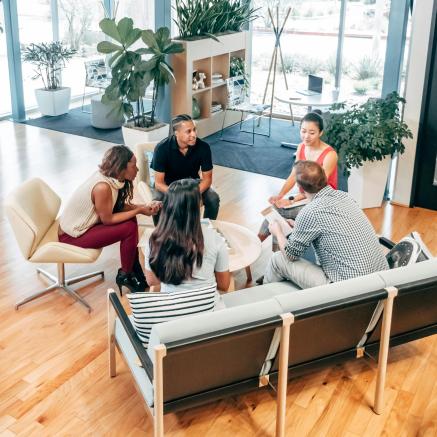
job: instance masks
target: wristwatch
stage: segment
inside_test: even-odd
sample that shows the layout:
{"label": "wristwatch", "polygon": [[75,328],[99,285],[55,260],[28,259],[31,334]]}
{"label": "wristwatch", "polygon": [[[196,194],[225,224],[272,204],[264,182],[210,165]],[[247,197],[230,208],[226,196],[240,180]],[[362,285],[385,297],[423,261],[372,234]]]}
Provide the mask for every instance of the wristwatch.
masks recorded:
{"label": "wristwatch", "polygon": [[292,200],[290,201],[294,200],[295,197],[292,195],[288,197],[288,200]]}

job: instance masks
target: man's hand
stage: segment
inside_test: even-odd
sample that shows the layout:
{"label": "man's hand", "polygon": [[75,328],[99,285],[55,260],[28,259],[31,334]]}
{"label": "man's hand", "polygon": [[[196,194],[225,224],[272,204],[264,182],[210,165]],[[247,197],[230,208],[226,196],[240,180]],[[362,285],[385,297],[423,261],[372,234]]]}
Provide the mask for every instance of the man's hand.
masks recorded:
{"label": "man's hand", "polygon": [[269,230],[271,234],[278,238],[278,235],[283,235],[281,227],[278,221],[276,220],[269,225]]}
{"label": "man's hand", "polygon": [[162,206],[162,202],[160,201],[153,201],[148,204],[147,204],[140,206],[140,213],[146,215],[151,216],[149,215],[154,215],[159,212]]}
{"label": "man's hand", "polygon": [[286,219],[286,221],[293,229],[295,225],[295,221],[292,219]]}

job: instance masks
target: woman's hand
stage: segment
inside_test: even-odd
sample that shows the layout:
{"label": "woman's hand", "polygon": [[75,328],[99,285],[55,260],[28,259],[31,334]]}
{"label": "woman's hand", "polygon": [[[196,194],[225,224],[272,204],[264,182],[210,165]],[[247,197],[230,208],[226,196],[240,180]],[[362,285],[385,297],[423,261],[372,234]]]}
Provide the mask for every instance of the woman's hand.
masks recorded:
{"label": "woman's hand", "polygon": [[141,205],[139,208],[139,213],[142,214],[149,216],[158,213],[162,206],[162,202],[160,201],[153,201],[148,204]]}
{"label": "woman's hand", "polygon": [[282,198],[282,196],[278,195],[274,196],[271,196],[268,200],[269,203],[273,205],[275,205],[277,201],[281,200]]}
{"label": "woman's hand", "polygon": [[293,200],[285,199],[280,199],[273,204],[278,208],[286,208],[292,205],[293,204]]}

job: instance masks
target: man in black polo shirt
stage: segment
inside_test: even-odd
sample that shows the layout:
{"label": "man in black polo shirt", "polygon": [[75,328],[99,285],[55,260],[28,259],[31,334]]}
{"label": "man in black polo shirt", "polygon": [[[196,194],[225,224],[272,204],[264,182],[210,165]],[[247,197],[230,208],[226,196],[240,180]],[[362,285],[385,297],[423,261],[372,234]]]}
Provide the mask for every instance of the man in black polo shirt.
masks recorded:
{"label": "man in black polo shirt", "polygon": [[[154,200],[161,200],[168,189],[169,184],[174,181],[186,178],[200,179],[199,188],[205,208],[204,213],[204,218],[216,219],[218,214],[220,200],[218,194],[211,188],[212,180],[212,169],[213,169],[210,146],[205,142],[198,138],[195,125],[191,117],[184,113],[173,118],[172,127],[173,135],[162,141],[156,146],[151,166],[155,171],[155,189]],[[153,220],[157,222],[157,216],[153,216]],[[201,178],[198,172],[201,171]]]}

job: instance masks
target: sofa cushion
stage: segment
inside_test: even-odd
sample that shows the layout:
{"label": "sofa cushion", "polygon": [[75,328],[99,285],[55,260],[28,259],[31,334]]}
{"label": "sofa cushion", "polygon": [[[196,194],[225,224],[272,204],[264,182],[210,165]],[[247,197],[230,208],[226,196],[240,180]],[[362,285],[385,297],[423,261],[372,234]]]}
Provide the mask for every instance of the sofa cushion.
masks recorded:
{"label": "sofa cushion", "polygon": [[435,276],[437,276],[437,258],[414,264],[409,266],[396,268],[377,273],[384,282],[384,286],[397,286]]}
{"label": "sofa cushion", "polygon": [[290,282],[284,281],[282,282],[277,282],[235,291],[223,294],[221,298],[225,307],[228,308],[257,302],[267,300],[277,295],[292,292],[301,289]]}
{"label": "sofa cushion", "polygon": [[291,293],[282,294],[274,297],[282,308],[283,312],[292,312],[309,306],[318,305],[325,303],[374,291],[385,287],[385,283],[377,272],[360,277],[302,290],[297,290]]}
{"label": "sofa cushion", "polygon": [[154,324],[161,323],[178,318],[188,316],[196,313],[213,311],[217,297],[216,284],[212,286],[199,288],[199,289],[181,291],[169,293],[131,293],[127,295],[132,310],[134,326],[141,341],[146,345],[148,342],[151,329]]}
{"label": "sofa cushion", "polygon": [[161,343],[166,343],[219,331],[225,329],[269,318],[281,314],[282,310],[278,303],[273,299],[264,300],[264,301],[221,310],[206,314],[197,314],[154,325],[151,332],[147,352],[154,363],[153,347]]}

